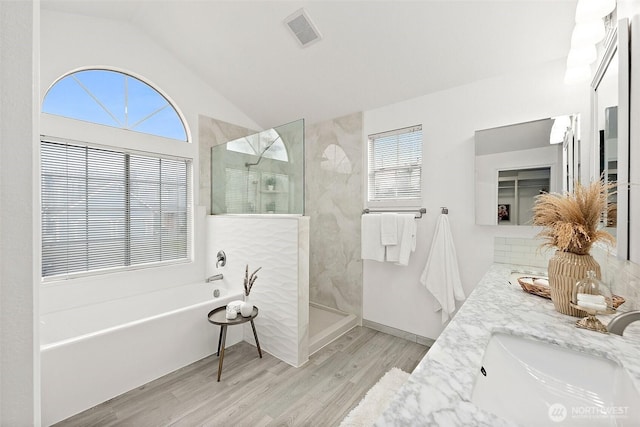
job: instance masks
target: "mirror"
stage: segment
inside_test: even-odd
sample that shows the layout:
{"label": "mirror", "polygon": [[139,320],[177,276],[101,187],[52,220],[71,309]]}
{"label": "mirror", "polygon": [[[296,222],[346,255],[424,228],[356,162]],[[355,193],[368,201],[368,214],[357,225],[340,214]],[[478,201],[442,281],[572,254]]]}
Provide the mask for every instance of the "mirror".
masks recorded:
{"label": "mirror", "polygon": [[[595,141],[598,149],[597,160],[597,172],[606,183],[616,183],[618,179],[618,72],[617,64],[618,56],[617,50],[611,58],[600,80],[594,89],[595,101],[594,101],[597,130]],[[609,196],[607,211],[603,217],[602,224],[606,231],[616,237],[617,231],[617,194],[613,189]]]}
{"label": "mirror", "polygon": [[628,22],[625,18],[618,23],[618,28],[612,29],[605,45],[604,53],[592,83],[592,101],[593,147],[592,156],[593,160],[591,177],[592,181],[601,177],[607,182],[621,184],[609,195],[609,205],[602,221],[602,227],[617,239],[616,250],[618,258],[628,259],[628,204],[629,160],[629,62],[628,49],[618,49],[618,46],[629,46]]}
{"label": "mirror", "polygon": [[541,167],[541,168],[502,170],[498,171],[498,200],[497,215],[498,225],[526,225],[531,223],[532,219],[532,209],[536,196],[540,194],[549,192],[551,177],[551,167]]}
{"label": "mirror", "polygon": [[572,114],[475,131],[476,200],[475,206],[476,225],[531,225],[533,215],[532,209],[536,196],[544,192],[561,192],[571,188],[580,168],[579,114]]}

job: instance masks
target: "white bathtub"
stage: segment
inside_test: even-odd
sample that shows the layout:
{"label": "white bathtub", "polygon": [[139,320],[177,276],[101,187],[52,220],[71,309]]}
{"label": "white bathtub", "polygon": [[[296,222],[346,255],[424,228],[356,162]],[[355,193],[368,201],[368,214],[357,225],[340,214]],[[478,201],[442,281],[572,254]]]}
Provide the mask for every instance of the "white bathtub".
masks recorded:
{"label": "white bathtub", "polygon": [[[210,283],[197,283],[64,311],[42,315],[40,319],[41,355],[42,424],[50,425],[214,353],[217,349],[219,328],[208,322],[206,316],[209,311],[241,297],[240,289],[237,293],[229,292],[222,281]],[[226,340],[228,347],[242,340],[242,328],[229,328]],[[212,291],[216,288],[220,289],[220,296],[214,299]],[[212,365],[212,373],[218,368]]]}

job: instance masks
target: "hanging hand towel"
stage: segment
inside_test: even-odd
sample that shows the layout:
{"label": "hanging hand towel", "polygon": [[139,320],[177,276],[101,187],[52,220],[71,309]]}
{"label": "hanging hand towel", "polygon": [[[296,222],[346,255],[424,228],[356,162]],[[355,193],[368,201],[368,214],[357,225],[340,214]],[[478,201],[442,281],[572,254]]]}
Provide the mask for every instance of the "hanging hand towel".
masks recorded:
{"label": "hanging hand towel", "polygon": [[381,244],[385,246],[394,245],[398,244],[398,213],[381,213]]}
{"label": "hanging hand towel", "polygon": [[448,217],[446,214],[442,214],[439,218],[425,268],[421,276],[420,281],[435,297],[437,304],[435,311],[441,310],[442,314],[442,324],[446,323],[455,311],[455,300],[462,301],[465,297],[460,278],[456,253],[450,229]]}
{"label": "hanging hand towel", "polygon": [[386,260],[389,262],[393,262],[399,265],[406,266],[408,265],[411,253],[415,251],[416,245],[417,224],[416,219],[414,214],[399,214],[397,222],[398,224],[398,235],[399,237],[398,244],[394,246],[386,246]]}
{"label": "hanging hand towel", "polygon": [[385,257],[385,247],[381,243],[381,214],[363,214],[361,220],[361,255],[362,259],[368,259],[383,262]]}

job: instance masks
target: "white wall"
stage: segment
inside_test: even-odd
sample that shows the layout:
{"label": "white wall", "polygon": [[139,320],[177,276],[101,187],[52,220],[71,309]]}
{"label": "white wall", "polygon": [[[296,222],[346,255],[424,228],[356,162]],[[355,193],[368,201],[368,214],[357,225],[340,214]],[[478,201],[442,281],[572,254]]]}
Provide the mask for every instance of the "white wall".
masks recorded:
{"label": "white wall", "polygon": [[81,67],[96,66],[114,67],[141,76],[164,91],[180,108],[184,114],[195,142],[197,135],[198,113],[254,129],[261,129],[255,122],[204,82],[168,52],[139,30],[126,23],[78,15],[43,10],[41,30],[41,97],[45,94],[54,81],[70,71]]}
{"label": "white wall", "polygon": [[617,0],[617,13],[618,19],[627,18],[631,19],[634,15],[640,15],[640,3],[636,0]]}
{"label": "white wall", "polygon": [[[41,77],[40,100],[57,79],[77,68],[104,66],[131,73],[156,86],[174,102],[183,114],[189,127],[192,143],[181,148],[180,155],[193,158],[194,194],[194,204],[199,205],[198,185],[199,167],[198,115],[203,114],[258,130],[257,124],[186,68],[169,53],[140,31],[126,23],[43,10],[41,30]],[[182,284],[202,280],[204,276],[204,213],[196,210],[194,217],[194,262],[184,264],[83,278],[44,284],[41,288],[41,312],[45,313]],[[44,134],[64,137],[65,120],[45,115],[41,130]]]}
{"label": "white wall", "polygon": [[0,2],[0,52],[2,59],[0,70],[0,237],[0,353],[0,425],[13,426],[40,425],[40,392],[38,340],[38,280],[35,265],[39,264],[37,245],[38,233],[36,229],[39,201],[33,170],[38,163],[38,135],[39,1],[30,2]]}
{"label": "white wall", "polygon": [[[365,112],[364,119],[365,136],[373,133],[419,124],[423,125],[423,204],[429,212],[418,223],[418,245],[408,267],[402,267],[369,261],[364,262],[363,318],[429,338],[436,338],[442,330],[440,315],[433,312],[434,299],[418,282],[426,261],[440,207],[447,205],[464,288],[468,295],[492,262],[494,236],[531,237],[536,233],[532,227],[476,226],[474,216],[474,132],[477,130],[570,113],[581,113],[581,130],[584,142],[588,144],[590,124],[590,94],[588,85],[568,86],[563,83],[565,61],[557,61],[535,69],[524,70],[518,74],[489,79]],[[583,158],[583,165],[589,164]]]}

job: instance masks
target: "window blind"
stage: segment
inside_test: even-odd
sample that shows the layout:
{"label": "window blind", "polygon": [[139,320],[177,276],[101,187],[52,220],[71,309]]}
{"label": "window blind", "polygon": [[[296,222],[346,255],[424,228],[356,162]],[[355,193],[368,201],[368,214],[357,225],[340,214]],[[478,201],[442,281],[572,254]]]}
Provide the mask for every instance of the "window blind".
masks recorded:
{"label": "window blind", "polygon": [[190,256],[191,200],[190,180],[191,160],[153,157],[85,146],[42,140],[41,145],[42,265],[42,276],[47,277],[152,263],[185,259]]}
{"label": "window blind", "polygon": [[381,201],[415,199],[420,199],[421,195],[422,140],[422,125],[371,135],[368,139],[368,201]]}

